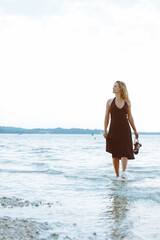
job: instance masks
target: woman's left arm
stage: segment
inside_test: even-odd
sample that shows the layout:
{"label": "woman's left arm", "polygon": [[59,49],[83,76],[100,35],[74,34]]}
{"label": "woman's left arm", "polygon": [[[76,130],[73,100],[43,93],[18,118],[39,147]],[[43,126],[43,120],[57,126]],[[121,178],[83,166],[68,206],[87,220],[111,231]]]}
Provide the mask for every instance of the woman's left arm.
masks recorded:
{"label": "woman's left arm", "polygon": [[139,137],[135,126],[133,117],[131,111],[131,104],[129,104],[128,107],[128,119],[131,126],[134,132],[136,140],[137,138],[138,140],[138,136]]}

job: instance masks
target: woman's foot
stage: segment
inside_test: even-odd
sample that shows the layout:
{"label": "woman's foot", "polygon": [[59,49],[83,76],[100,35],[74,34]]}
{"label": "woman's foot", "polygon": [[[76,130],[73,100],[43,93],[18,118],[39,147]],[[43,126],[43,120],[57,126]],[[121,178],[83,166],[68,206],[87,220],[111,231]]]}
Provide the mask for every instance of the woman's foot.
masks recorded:
{"label": "woman's foot", "polygon": [[126,179],[127,178],[126,173],[124,170],[121,174],[121,178],[124,179]]}

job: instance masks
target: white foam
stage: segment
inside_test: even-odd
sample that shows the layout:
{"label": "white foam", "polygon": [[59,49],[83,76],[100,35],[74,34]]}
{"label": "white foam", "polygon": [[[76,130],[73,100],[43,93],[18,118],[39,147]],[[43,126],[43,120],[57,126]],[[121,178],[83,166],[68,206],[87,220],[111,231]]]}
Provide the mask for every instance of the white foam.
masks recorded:
{"label": "white foam", "polygon": [[[127,172],[123,173],[125,172],[121,172],[120,175],[121,176],[117,178],[115,177],[116,182],[117,181],[130,181],[134,180],[134,177],[131,173]],[[125,178],[120,177],[122,176],[122,173]]]}

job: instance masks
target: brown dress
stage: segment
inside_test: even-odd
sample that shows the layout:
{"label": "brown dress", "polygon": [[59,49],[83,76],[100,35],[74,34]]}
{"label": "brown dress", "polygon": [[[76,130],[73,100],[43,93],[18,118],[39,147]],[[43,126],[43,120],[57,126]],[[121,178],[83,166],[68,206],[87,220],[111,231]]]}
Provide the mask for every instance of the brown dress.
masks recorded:
{"label": "brown dress", "polygon": [[128,106],[126,102],[122,108],[118,108],[115,103],[115,97],[112,102],[110,107],[111,121],[110,125],[109,130],[106,141],[106,151],[112,154],[112,157],[123,158],[121,157],[126,157],[129,159],[134,159],[133,149],[133,145],[132,140],[131,130],[128,119]]}

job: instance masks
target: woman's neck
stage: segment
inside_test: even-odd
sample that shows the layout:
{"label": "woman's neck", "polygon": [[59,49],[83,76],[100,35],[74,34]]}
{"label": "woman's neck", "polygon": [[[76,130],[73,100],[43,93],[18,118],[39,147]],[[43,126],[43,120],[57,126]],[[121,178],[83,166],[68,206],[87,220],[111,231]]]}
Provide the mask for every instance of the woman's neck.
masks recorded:
{"label": "woman's neck", "polygon": [[116,93],[118,94],[115,94],[116,99],[119,100],[123,100],[120,93]]}

